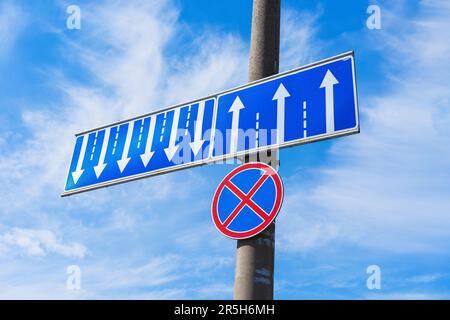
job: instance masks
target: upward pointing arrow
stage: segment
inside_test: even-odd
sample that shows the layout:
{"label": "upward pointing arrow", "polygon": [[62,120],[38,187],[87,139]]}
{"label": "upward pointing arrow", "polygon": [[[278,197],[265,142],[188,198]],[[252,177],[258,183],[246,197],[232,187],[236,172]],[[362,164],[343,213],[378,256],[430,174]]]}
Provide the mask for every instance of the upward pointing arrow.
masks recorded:
{"label": "upward pointing arrow", "polygon": [[237,96],[234,101],[229,110],[229,112],[232,112],[232,119],[231,134],[230,149],[230,153],[236,153],[237,151],[239,123],[239,119],[240,111],[241,109],[245,108],[239,96]]}
{"label": "upward pointing arrow", "polygon": [[319,88],[325,88],[326,102],[326,133],[334,132],[335,129],[334,124],[334,85],[339,83],[330,70],[328,70],[325,75],[323,80]]}
{"label": "upward pointing arrow", "polygon": [[131,159],[128,155],[131,143],[133,128],[133,123],[129,122],[126,136],[125,143],[123,150],[122,157],[121,159],[117,161],[121,174],[122,173],[130,160]]}
{"label": "upward pointing arrow", "polygon": [[285,109],[285,99],[290,96],[289,92],[286,89],[282,83],[281,82],[272,100],[276,100],[277,102],[277,143],[279,144],[284,142],[284,137]]}
{"label": "upward pointing arrow", "polygon": [[152,115],[150,119],[150,124],[146,143],[145,150],[144,154],[140,154],[142,155],[140,156],[144,166],[145,167],[147,166],[154,153],[151,149],[151,148],[153,141],[154,134],[156,121],[156,115]]}
{"label": "upward pointing arrow", "polygon": [[204,114],[205,105],[205,101],[200,101],[199,104],[195,126],[194,141],[189,143],[190,146],[195,156],[196,155],[197,155],[202,146],[205,141],[205,140],[201,139],[202,137],[202,126]]}
{"label": "upward pointing arrow", "polygon": [[80,152],[79,157],[77,163],[76,170],[72,172],[72,177],[74,181],[75,185],[76,184],[83,173],[84,171],[85,170],[81,168],[84,160],[87,144],[88,136],[87,134],[82,137],[82,143]]}
{"label": "upward pointing arrow", "polygon": [[177,151],[179,146],[176,145],[177,132],[180,112],[180,108],[175,108],[174,113],[172,124],[171,133],[168,147],[164,149],[164,150],[169,161],[171,161]]}
{"label": "upward pointing arrow", "polygon": [[102,147],[99,159],[98,165],[94,167],[95,175],[96,173],[96,175],[98,179],[104,169],[107,165],[105,162],[105,158],[109,139],[111,130],[111,128],[106,128],[104,134],[104,139],[103,137]]}

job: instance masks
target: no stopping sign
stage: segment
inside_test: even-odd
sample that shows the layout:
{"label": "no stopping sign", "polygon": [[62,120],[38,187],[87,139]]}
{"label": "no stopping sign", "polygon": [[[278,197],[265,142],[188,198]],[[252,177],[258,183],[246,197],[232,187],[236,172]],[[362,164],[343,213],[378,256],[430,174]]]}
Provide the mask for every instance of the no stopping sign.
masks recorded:
{"label": "no stopping sign", "polygon": [[214,195],[211,208],[213,222],[219,231],[226,236],[235,239],[243,239],[252,237],[263,231],[276,217],[280,210],[283,198],[283,185],[280,177],[276,171],[270,166],[266,164],[258,162],[254,162],[244,164],[231,171],[222,181],[219,185]]}

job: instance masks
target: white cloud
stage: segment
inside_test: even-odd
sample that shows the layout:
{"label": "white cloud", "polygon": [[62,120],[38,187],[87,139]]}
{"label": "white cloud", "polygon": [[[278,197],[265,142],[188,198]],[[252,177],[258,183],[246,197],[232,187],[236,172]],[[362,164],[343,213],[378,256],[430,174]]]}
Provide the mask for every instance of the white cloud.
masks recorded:
{"label": "white cloud", "polygon": [[45,256],[50,253],[56,253],[67,257],[82,258],[86,255],[87,250],[83,245],[78,243],[64,244],[49,230],[40,230],[16,228],[0,236],[0,244],[3,248],[4,253],[11,253],[17,248],[22,249],[25,254],[31,256]]}
{"label": "white cloud", "polygon": [[[50,85],[59,90],[65,100],[56,102],[54,106],[40,109],[32,106],[22,114],[23,124],[30,133],[10,154],[0,156],[0,179],[6,182],[0,187],[4,200],[0,205],[0,210],[4,212],[27,212],[29,208],[36,212],[36,206],[61,205],[58,196],[63,188],[74,140],[73,133],[127,118],[163,107],[173,102],[210,93],[243,79],[247,71],[243,66],[247,53],[238,37],[227,34],[214,34],[207,31],[188,40],[191,44],[190,50],[176,51],[172,46],[185,36],[178,20],[178,12],[171,1],[158,0],[154,1],[113,1],[83,7],[83,31],[78,42],[64,37],[66,47],[61,50],[68,60],[78,61],[82,72],[92,76],[88,84],[75,83],[69,79],[58,69],[48,73]],[[147,183],[148,193],[154,195],[162,194],[168,184]],[[28,183],[27,177],[33,176],[33,184]],[[176,183],[171,177],[161,178]],[[78,201],[64,199],[65,202]],[[82,195],[86,199],[92,196]],[[185,184],[185,180],[178,183]],[[177,72],[172,72],[175,67]]]}
{"label": "white cloud", "polygon": [[427,274],[415,276],[407,279],[406,281],[418,284],[425,284],[434,282],[445,277],[445,275],[441,273],[433,273],[431,274]]}
{"label": "white cloud", "polygon": [[21,7],[15,4],[11,1],[5,1],[0,4],[0,58],[2,58],[9,54],[14,45],[16,41],[18,36],[20,35],[27,23],[27,16],[25,12],[21,8]]}
{"label": "white cloud", "polygon": [[307,12],[302,12],[292,9],[287,8],[281,12],[280,57],[280,71],[284,71],[298,67],[316,60],[322,46],[322,45],[317,36],[318,28],[317,20],[322,11],[318,9],[315,14]]}
{"label": "white cloud", "polygon": [[[96,289],[101,290],[106,294],[107,291],[112,291],[128,288],[156,287],[173,282],[179,278],[182,271],[180,265],[182,259],[179,255],[168,254],[168,255],[152,257],[145,264],[135,267],[124,264],[120,265],[116,265],[113,269],[109,269],[109,265],[102,265],[101,268],[89,269],[86,272],[85,277],[90,279],[85,288],[90,288],[93,283]],[[104,273],[105,269],[109,272]]]}
{"label": "white cloud", "polygon": [[[194,299],[203,296],[213,298],[230,296],[231,291],[230,286],[226,287],[220,280],[208,275],[222,271],[231,266],[229,260],[219,256],[200,256],[190,257],[178,254],[168,254],[157,256],[153,256],[143,263],[138,265],[134,262],[124,261],[112,265],[104,261],[82,268],[82,291],[78,298],[85,298],[90,299],[99,297],[137,299]],[[125,290],[127,295],[122,295]]]}
{"label": "white cloud", "polygon": [[[247,47],[237,35],[211,33],[206,30],[187,41],[191,44],[182,50],[175,48],[184,34],[178,18],[179,12],[170,1],[110,1],[83,8],[83,27],[79,42],[66,38],[67,47],[62,50],[68,60],[80,62],[80,72],[93,76],[89,83],[73,83],[60,69],[49,73],[50,84],[60,89],[65,98],[48,109],[30,103],[29,110],[22,114],[23,124],[30,134],[7,155],[0,155],[1,222],[18,227],[26,220],[34,229],[14,228],[0,236],[0,255],[9,254],[13,248],[19,248],[27,255],[44,257],[54,253],[67,257],[85,257],[87,250],[82,244],[61,242],[54,233],[103,245],[92,249],[93,258],[82,267],[84,287],[80,297],[131,296],[146,298],[189,298],[194,294],[229,297],[230,291],[221,281],[212,276],[219,266],[231,270],[234,260],[220,258],[188,259],[179,255],[157,255],[161,248],[170,252],[173,248],[145,242],[144,233],[163,234],[168,240],[172,235],[157,227],[163,225],[159,218],[180,222],[179,213],[172,205],[178,203],[191,209],[193,205],[186,197],[198,187],[199,178],[179,179],[175,174],[149,179],[144,183],[131,183],[125,188],[118,187],[66,199],[58,198],[64,182],[73,142],[73,133],[156,109],[185,99],[199,97],[246,81]],[[427,1],[424,5],[425,17],[414,21],[410,30],[397,38],[388,37],[385,44],[393,58],[389,65],[408,72],[392,73],[390,81],[398,88],[375,97],[361,106],[364,115],[361,135],[339,141],[332,151],[341,164],[323,172],[323,182],[309,195],[290,187],[283,209],[288,215],[280,215],[277,235],[281,247],[292,249],[313,248],[339,241],[398,251],[413,250],[439,250],[448,243],[449,217],[449,158],[450,114],[448,110],[448,36],[448,5],[437,1]],[[281,69],[285,70],[311,61],[320,47],[315,27],[317,16],[288,10],[283,12],[281,55]],[[3,280],[2,297],[71,297],[64,287],[65,266],[35,271],[42,281],[23,276],[30,271],[16,259],[9,264],[11,271]],[[174,242],[186,252],[200,246],[218,246],[211,238],[211,230],[200,224],[200,228],[188,229],[175,238]],[[134,231],[135,245],[147,248],[139,252],[108,247],[109,240],[116,239],[118,232]],[[145,221],[152,221],[152,230],[137,229]],[[154,256],[139,266],[135,257]],[[145,287],[144,292],[128,293],[135,287]],[[172,193],[173,188],[185,196],[182,200]],[[1,146],[7,147],[8,139],[0,136]],[[115,253],[105,258],[104,247]],[[56,269],[63,273],[61,277],[52,276]],[[355,159],[345,164],[341,157]],[[124,203],[131,204],[126,211],[121,209]],[[182,278],[186,273],[195,275],[190,278]],[[118,261],[132,261],[118,266]],[[434,7],[440,4],[442,13]]]}
{"label": "white cloud", "polygon": [[[45,80],[63,98],[52,105],[43,107],[33,100],[22,116],[22,125],[26,132],[19,132],[18,143],[9,145],[8,139],[1,143],[11,152],[0,154],[0,192],[2,196],[0,222],[9,230],[1,236],[0,251],[10,257],[9,264],[22,265],[23,257],[11,254],[12,248],[19,248],[25,254],[52,261],[51,252],[67,257],[84,257],[87,250],[78,243],[63,243],[54,234],[63,234],[67,237],[85,243],[89,250],[89,258],[82,261],[89,266],[82,266],[83,282],[88,286],[90,270],[98,276],[99,281],[93,281],[80,296],[85,297],[111,296],[122,297],[126,295],[122,290],[143,286],[145,293],[135,292],[136,296],[148,297],[181,296],[187,291],[179,288],[159,290],[177,279],[180,264],[176,262],[177,255],[169,255],[147,260],[143,267],[134,267],[147,256],[157,256],[162,251],[177,251],[177,248],[164,248],[154,240],[162,234],[170,241],[171,235],[160,226],[167,225],[166,221],[180,222],[178,206],[184,206],[190,193],[196,190],[192,186],[211,182],[191,173],[188,179],[177,174],[161,176],[128,184],[126,188],[119,186],[62,199],[58,196],[63,189],[74,141],[73,134],[79,131],[148,112],[188,98],[195,98],[246,81],[247,49],[238,36],[226,33],[220,34],[206,30],[194,35],[186,35],[178,19],[178,10],[172,1],[108,1],[82,6],[83,24],[75,43],[70,34],[58,33],[65,45],[60,52],[67,61],[79,62],[79,73],[91,78],[85,83],[73,81],[61,70],[44,70],[48,76]],[[46,285],[31,276],[26,279],[8,282],[9,287],[3,291],[5,297],[71,297],[62,286],[65,281],[48,275],[54,269],[45,271],[51,284]],[[32,288],[48,288],[54,286],[59,288],[46,295]],[[182,40],[190,45],[188,50],[177,50],[176,46]],[[127,248],[118,238],[125,235],[133,247]],[[13,278],[27,268],[18,268],[16,273],[12,272],[8,277]],[[120,261],[131,260],[129,264],[120,266]],[[187,213],[198,205],[190,203]]]}
{"label": "white cloud", "polygon": [[[79,83],[72,81],[60,70],[47,70],[49,85],[63,94],[63,100],[45,108],[31,104],[22,115],[23,125],[30,134],[16,138],[22,143],[14,145],[9,154],[0,155],[0,180],[5,182],[0,187],[3,200],[0,204],[0,211],[5,213],[45,215],[49,221],[54,219],[49,212],[60,206],[62,202],[80,205],[79,211],[94,210],[112,199],[119,202],[120,187],[111,189],[110,196],[97,190],[94,195],[84,194],[75,198],[61,200],[57,197],[62,191],[72,150],[74,133],[151,111],[186,99],[198,97],[246,82],[248,47],[235,35],[204,30],[196,35],[186,34],[178,19],[178,9],[168,0],[148,1],[113,1],[83,6],[83,29],[76,41],[60,32],[66,46],[60,50],[67,60],[79,62],[80,73],[91,75],[90,83]],[[315,17],[299,15],[294,10],[287,10],[283,15],[287,30],[283,31],[282,50],[288,55],[282,59],[297,64],[309,58],[308,41],[314,33],[312,26]],[[169,183],[147,183],[147,193],[154,197],[167,195],[169,184],[179,183],[191,191],[186,181],[176,181],[170,176],[161,178]],[[141,187],[120,196],[128,197],[132,193],[141,193]],[[295,22],[298,17],[302,18],[301,23]],[[181,41],[186,44],[177,49]],[[302,42],[301,52],[296,50]],[[33,184],[26,178],[33,177]]]}
{"label": "white cloud", "polygon": [[172,74],[167,74],[167,90],[164,96],[169,103],[181,103],[187,100],[201,97],[207,95],[245,83],[247,80],[247,63],[248,59],[247,55],[248,49],[237,36],[228,34],[220,35],[208,33],[198,38],[193,44],[198,49],[196,55],[190,55],[169,61],[174,67]]}
{"label": "white cloud", "polygon": [[289,231],[282,239],[287,247],[294,249],[319,246],[337,241],[399,252],[448,252],[450,221],[450,150],[450,117],[448,84],[450,80],[450,42],[446,41],[450,34],[450,5],[444,1],[425,1],[421,3],[419,16],[396,22],[407,23],[410,28],[394,36],[392,29],[384,40],[388,55],[387,77],[389,82],[389,88],[367,99],[360,97],[362,118],[360,134],[337,141],[331,150],[332,164],[329,169],[321,170],[320,183],[306,194],[302,191],[291,192],[287,199],[286,211],[290,215],[282,223],[282,228]]}

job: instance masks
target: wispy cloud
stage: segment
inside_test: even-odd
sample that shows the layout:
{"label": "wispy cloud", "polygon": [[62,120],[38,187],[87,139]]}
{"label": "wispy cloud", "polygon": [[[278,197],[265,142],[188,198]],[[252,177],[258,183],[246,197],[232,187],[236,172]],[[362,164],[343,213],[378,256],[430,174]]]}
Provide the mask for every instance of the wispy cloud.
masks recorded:
{"label": "wispy cloud", "polygon": [[63,244],[50,230],[39,230],[15,228],[0,235],[0,245],[3,249],[3,254],[10,254],[13,252],[17,252],[17,248],[21,250],[23,254],[30,256],[45,256],[51,253],[56,253],[67,257],[82,258],[86,255],[87,251],[86,247],[79,243]]}
{"label": "wispy cloud", "polygon": [[426,284],[434,282],[439,280],[445,277],[445,275],[441,273],[434,273],[430,274],[418,275],[407,279],[408,282],[410,282],[418,284]]}
{"label": "wispy cloud", "polygon": [[23,9],[18,5],[11,1],[5,1],[0,4],[0,59],[1,59],[8,55],[13,47],[18,37],[21,33],[27,24],[27,15]]}
{"label": "wispy cloud", "polygon": [[[0,187],[4,198],[0,207],[3,212],[25,211],[30,207],[36,210],[36,203],[40,204],[43,198],[52,199],[51,205],[58,206],[58,195],[61,191],[65,180],[73,141],[73,134],[82,130],[141,114],[180,100],[181,94],[194,97],[212,92],[244,77],[246,71],[242,69],[243,60],[246,55],[238,38],[227,34],[200,36],[202,42],[193,36],[191,49],[188,53],[170,50],[170,43],[177,42],[179,37],[184,36],[178,21],[178,11],[171,1],[160,0],[156,1],[115,1],[83,6],[83,34],[77,42],[65,36],[62,51],[66,57],[80,62],[80,70],[91,78],[88,84],[71,81],[59,70],[51,70],[48,83],[63,96],[63,102],[48,108],[31,108],[22,114],[23,125],[31,134],[9,154],[1,155],[0,179],[9,182]],[[149,183],[154,187],[150,193],[154,196],[166,190],[163,186]],[[33,185],[28,184],[24,178],[33,175]],[[177,75],[171,76],[171,69],[178,65]],[[22,194],[21,201],[15,201],[17,194]]]}
{"label": "wispy cloud", "polygon": [[[76,81],[63,69],[48,70],[45,80],[58,93],[54,105],[44,108],[32,103],[21,119],[26,134],[18,132],[21,143],[13,144],[6,137],[0,137],[0,145],[11,152],[0,155],[1,224],[6,226],[0,242],[0,254],[9,256],[8,262],[2,261],[0,281],[5,284],[0,297],[96,298],[225,298],[231,296],[234,245],[217,236],[209,219],[209,191],[213,192],[210,179],[205,179],[200,168],[182,176],[176,173],[128,184],[127,188],[115,187],[65,199],[58,198],[65,180],[73,141],[73,133],[217,91],[246,81],[248,45],[237,35],[208,30],[189,35],[179,18],[180,10],[170,0],[142,1],[108,1],[82,6],[83,28],[76,38],[69,33],[60,33],[62,60],[75,62],[78,72],[90,80]],[[384,46],[390,50],[392,60],[387,60],[386,68],[392,70],[386,80],[395,88],[362,101],[363,122],[361,135],[337,141],[330,154],[335,160],[329,170],[318,171],[321,178],[308,195],[290,185],[283,209],[288,215],[279,215],[277,229],[277,247],[291,252],[341,242],[397,251],[440,250],[448,241],[449,219],[446,214],[450,208],[448,200],[450,115],[448,111],[448,43],[433,35],[448,31],[448,5],[438,1],[424,1],[420,13],[398,37],[385,37]],[[312,60],[321,46],[317,39],[318,16],[289,9],[283,12],[282,49],[282,69],[286,70]],[[82,292],[69,292],[65,287],[65,269],[70,259],[82,257]],[[329,283],[330,287],[353,286],[354,278],[343,278]],[[26,260],[29,256],[45,261],[30,271]],[[198,189],[205,190],[205,199],[193,201],[188,197]],[[433,50],[420,47],[430,38],[437,44]],[[434,55],[444,62],[441,67],[429,61]],[[24,256],[9,254],[14,247],[20,249]],[[64,260],[48,259],[52,254]]]}
{"label": "wispy cloud", "polygon": [[[247,47],[237,35],[207,31],[196,34],[186,34],[178,18],[178,9],[172,1],[156,0],[152,1],[107,1],[82,6],[83,28],[75,42],[70,33],[55,33],[63,43],[60,52],[66,61],[77,61],[78,72],[88,78],[87,83],[71,79],[64,69],[47,70],[45,80],[59,98],[54,105],[43,107],[32,103],[21,116],[22,124],[28,135],[20,135],[20,144],[11,144],[8,138],[1,144],[11,152],[0,154],[0,190],[2,194],[0,223],[7,229],[0,242],[0,251],[10,257],[9,261],[18,266],[24,262],[20,255],[12,255],[10,249],[19,247],[25,255],[49,259],[50,253],[57,253],[66,259],[85,256],[89,247],[89,257],[84,259],[82,268],[85,291],[72,296],[77,298],[102,296],[121,297],[133,295],[141,297],[187,297],[186,292],[192,292],[195,288],[185,288],[184,284],[171,287],[181,269],[177,247],[171,247],[169,226],[176,231],[177,226],[186,224],[186,217],[178,216],[182,206],[185,214],[199,209],[204,203],[192,203],[186,208],[187,197],[200,185],[210,183],[197,174],[191,173],[187,179],[176,174],[156,177],[150,181],[130,183],[126,189],[117,187],[65,199],[58,198],[65,180],[73,142],[73,134],[79,131],[153,110],[184,99],[198,97],[246,81]],[[48,277],[49,284],[43,285],[39,279],[26,279],[8,282],[11,287],[3,292],[10,297],[43,296],[42,290],[32,290],[33,286],[49,288],[49,297],[72,297],[65,289],[65,267],[71,261],[62,261],[60,266],[54,266],[63,273],[61,277]],[[195,266],[183,257],[183,263],[195,273],[194,281],[200,286],[214,286],[223,293],[216,281],[195,281],[223,263],[221,259],[214,265],[197,272],[206,261]],[[181,42],[189,44],[187,50],[174,50],[173,45]],[[64,239],[78,239],[73,243],[61,242],[58,234],[65,234]],[[157,238],[166,237],[168,248],[158,244]],[[130,263],[118,266],[123,259],[131,259]],[[90,274],[95,274],[98,281],[90,281]],[[39,272],[52,273],[54,269],[44,269]],[[29,293],[21,295],[21,288]],[[144,251],[145,243],[151,246]]]}
{"label": "wispy cloud", "polygon": [[359,135],[336,141],[329,154],[332,159],[327,169],[320,170],[321,176],[320,181],[307,195],[301,190],[288,194],[285,209],[290,214],[284,221],[281,217],[283,234],[282,241],[292,249],[309,248],[334,242],[355,244],[363,246],[402,252],[448,252],[450,221],[450,148],[450,116],[448,83],[450,79],[450,43],[446,40],[450,35],[450,7],[446,1],[422,1],[416,17],[404,17],[400,12],[392,17],[399,19],[393,25],[407,25],[404,31],[394,35],[391,29],[386,37],[382,37],[389,54],[386,61],[387,79],[386,89],[370,97],[360,97],[362,114],[361,131]]}
{"label": "wispy cloud", "polygon": [[281,20],[280,49],[280,71],[285,71],[311,62],[315,60],[321,49],[321,43],[317,35],[319,26],[317,22],[319,17],[321,14],[321,9],[319,9],[314,13],[304,11],[300,12],[294,9],[286,8],[282,11]]}

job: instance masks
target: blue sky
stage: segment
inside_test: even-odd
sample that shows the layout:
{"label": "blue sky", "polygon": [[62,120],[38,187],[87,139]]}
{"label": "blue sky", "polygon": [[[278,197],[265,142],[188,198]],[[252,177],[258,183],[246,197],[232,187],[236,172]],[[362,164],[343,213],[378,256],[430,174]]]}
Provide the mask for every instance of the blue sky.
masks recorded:
{"label": "blue sky", "polygon": [[[0,298],[48,298],[71,299],[128,298],[149,299],[232,299],[236,242],[219,235],[211,221],[209,208],[214,189],[233,165],[207,165],[61,199],[75,133],[245,83],[247,79],[251,1],[162,0],[150,1],[1,1],[0,5]],[[307,299],[450,298],[450,118],[448,85],[450,78],[450,5],[445,0],[399,1],[282,1],[281,71],[355,49],[361,124],[361,134],[282,150],[280,171],[285,187],[285,202],[277,220],[275,292],[276,299]],[[76,3],[81,9],[81,30],[66,29],[66,7]],[[382,30],[368,30],[366,9],[372,3],[381,7]],[[81,270],[81,290],[66,289],[66,267],[77,264]],[[368,265],[379,265],[382,276],[380,291],[366,288]]]}

